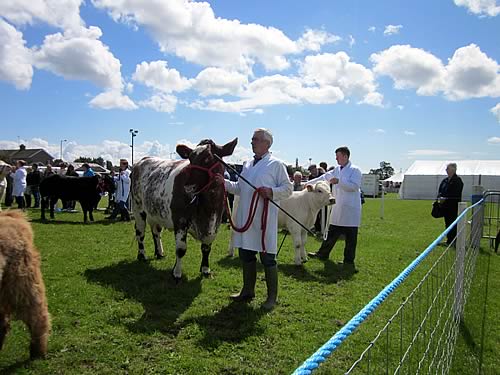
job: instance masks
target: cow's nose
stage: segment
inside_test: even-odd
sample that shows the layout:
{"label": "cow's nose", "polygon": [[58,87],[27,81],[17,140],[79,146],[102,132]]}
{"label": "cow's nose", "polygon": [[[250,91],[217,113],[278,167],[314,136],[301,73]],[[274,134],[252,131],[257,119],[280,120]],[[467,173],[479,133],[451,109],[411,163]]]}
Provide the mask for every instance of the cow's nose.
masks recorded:
{"label": "cow's nose", "polygon": [[332,205],[330,204],[335,204],[335,197],[334,199],[333,197],[329,199],[329,204]]}

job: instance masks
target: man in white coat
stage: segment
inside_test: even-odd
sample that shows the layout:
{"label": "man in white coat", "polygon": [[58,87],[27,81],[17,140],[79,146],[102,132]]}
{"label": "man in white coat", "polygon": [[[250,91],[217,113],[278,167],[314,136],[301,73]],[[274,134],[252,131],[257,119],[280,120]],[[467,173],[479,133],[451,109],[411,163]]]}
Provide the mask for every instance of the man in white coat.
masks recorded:
{"label": "man in white coat", "polygon": [[[239,256],[242,263],[243,273],[243,286],[240,293],[229,296],[236,302],[250,302],[255,296],[256,272],[256,254],[259,253],[261,262],[264,266],[267,289],[267,299],[261,308],[269,311],[276,305],[277,301],[278,278],[276,256],[277,250],[278,208],[270,203],[267,208],[267,223],[263,214],[264,201],[270,199],[277,202],[290,196],[293,190],[293,186],[290,180],[284,163],[271,155],[269,150],[273,142],[273,135],[266,129],[260,128],[255,130],[251,141],[252,149],[255,155],[253,160],[244,163],[241,175],[258,188],[259,199],[253,221],[245,232],[236,232],[234,238],[234,246],[239,248]],[[244,227],[250,212],[254,189],[240,178],[236,183],[225,179],[225,187],[228,192],[240,196],[234,224],[238,228]]]}
{"label": "man in white coat", "polygon": [[115,178],[115,201],[116,205],[111,215],[106,219],[111,220],[115,220],[120,212],[122,221],[130,221],[130,215],[128,209],[127,203],[130,191],[130,172],[127,159],[120,159],[120,169],[118,174]]}
{"label": "man in white coat", "polygon": [[329,181],[333,186],[333,194],[335,197],[335,203],[332,207],[329,228],[327,238],[323,241],[319,250],[315,253],[309,253],[309,256],[325,260],[328,259],[330,253],[338,239],[343,233],[345,236],[345,241],[344,258],[343,263],[346,270],[356,272],[354,264],[357,241],[358,228],[361,220],[361,201],[360,190],[362,179],[362,174],[361,170],[350,162],[350,150],[346,147],[339,147],[335,152],[338,166],[319,177],[307,182],[308,189],[317,182],[322,180]]}

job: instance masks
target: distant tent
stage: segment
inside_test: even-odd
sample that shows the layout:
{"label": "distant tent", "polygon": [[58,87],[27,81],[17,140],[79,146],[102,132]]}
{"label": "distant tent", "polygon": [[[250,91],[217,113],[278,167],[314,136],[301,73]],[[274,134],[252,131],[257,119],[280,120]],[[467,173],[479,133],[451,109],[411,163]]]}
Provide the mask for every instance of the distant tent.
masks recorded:
{"label": "distant tent", "polygon": [[384,180],[381,181],[384,182],[389,182],[398,183],[402,183],[404,179],[404,173],[400,172],[399,172],[388,178]]}
{"label": "distant tent", "polygon": [[416,160],[408,169],[404,174],[404,180],[399,192],[401,199],[433,199],[436,197],[440,183],[446,176],[446,166],[451,162],[457,163],[457,175],[460,176],[464,184],[462,199],[468,201],[471,199],[473,185],[481,185],[485,190],[492,189],[498,189],[500,186],[500,160],[462,160],[448,161]]}

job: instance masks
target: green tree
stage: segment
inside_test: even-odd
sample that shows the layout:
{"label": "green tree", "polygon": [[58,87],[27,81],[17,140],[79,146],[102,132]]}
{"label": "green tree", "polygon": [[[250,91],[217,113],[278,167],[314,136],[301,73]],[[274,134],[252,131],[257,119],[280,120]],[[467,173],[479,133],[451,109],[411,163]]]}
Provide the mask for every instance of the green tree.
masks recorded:
{"label": "green tree", "polygon": [[394,168],[392,167],[391,166],[389,162],[383,161],[379,163],[380,167],[380,168],[370,170],[369,174],[374,174],[378,175],[381,180],[387,179],[393,175],[394,175]]}

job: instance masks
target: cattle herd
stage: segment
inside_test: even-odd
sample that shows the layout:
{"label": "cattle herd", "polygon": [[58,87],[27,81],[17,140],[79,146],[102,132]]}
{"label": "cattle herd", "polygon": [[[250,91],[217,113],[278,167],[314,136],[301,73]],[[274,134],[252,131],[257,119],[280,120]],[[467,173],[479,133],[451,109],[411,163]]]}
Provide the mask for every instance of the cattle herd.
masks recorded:
{"label": "cattle herd", "polygon": [[[176,259],[172,272],[177,283],[182,277],[182,259],[187,250],[187,236],[188,232],[201,243],[202,258],[200,269],[204,276],[210,274],[209,257],[212,243],[215,239],[221,222],[224,208],[224,184],[216,177],[224,174],[224,166],[217,160],[233,153],[237,143],[235,139],[221,146],[208,139],[202,141],[194,148],[179,144],[176,149],[182,160],[164,160],[152,157],[145,157],[133,166],[131,177],[131,204],[135,219],[135,234],[138,245],[137,260],[146,260],[144,244],[146,224],[151,228],[155,249],[155,258],[162,258],[164,254],[161,239],[162,229],[174,231]],[[46,355],[50,323],[45,295],[45,289],[40,269],[40,256],[33,243],[33,234],[26,216],[18,211],[11,210],[0,213],[0,350],[9,328],[9,320],[11,316],[19,318],[29,327],[32,337],[30,354],[34,358]],[[114,190],[114,181],[108,176],[81,177],[77,178],[58,175],[53,175],[44,179],[40,184],[41,202],[41,220],[46,221],[45,210],[50,209],[50,217],[54,219],[54,206],[58,199],[80,201],[84,216],[84,222],[93,221],[93,212],[104,192],[112,194]],[[318,211],[333,200],[328,183],[320,182],[310,191],[294,192],[290,198],[280,202],[281,206],[308,228],[312,227]],[[304,248],[308,232],[280,212],[278,225],[291,233],[295,250],[294,263],[299,266],[308,259]],[[7,169],[1,165],[0,174]],[[230,243],[230,255],[234,251]],[[236,199],[233,212],[238,205]]]}

